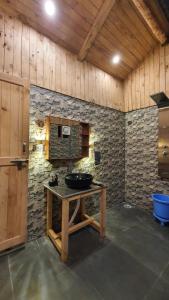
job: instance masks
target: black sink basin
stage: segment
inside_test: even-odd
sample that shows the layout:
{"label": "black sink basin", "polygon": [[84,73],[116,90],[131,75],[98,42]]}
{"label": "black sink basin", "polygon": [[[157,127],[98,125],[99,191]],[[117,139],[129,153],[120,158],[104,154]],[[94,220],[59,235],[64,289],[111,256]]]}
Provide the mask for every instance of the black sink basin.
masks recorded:
{"label": "black sink basin", "polygon": [[66,183],[68,187],[76,189],[80,189],[89,187],[91,185],[93,178],[94,177],[90,174],[84,173],[73,173],[66,175],[65,179],[65,183]]}

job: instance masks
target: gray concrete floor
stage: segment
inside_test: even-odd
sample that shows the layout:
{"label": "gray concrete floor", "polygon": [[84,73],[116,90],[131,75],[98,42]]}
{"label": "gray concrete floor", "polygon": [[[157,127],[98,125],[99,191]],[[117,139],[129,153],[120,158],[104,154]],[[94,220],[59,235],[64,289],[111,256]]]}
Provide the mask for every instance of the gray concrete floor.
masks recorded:
{"label": "gray concrete floor", "polygon": [[91,229],[85,229],[71,236],[70,247],[70,256],[69,261],[66,265],[61,262],[57,252],[49,240],[45,237],[27,244],[25,249],[16,252],[7,256],[0,258],[0,300],[65,300],[94,300],[108,299],[119,300],[169,300],[169,226],[162,227],[148,215],[142,211],[135,208],[129,209],[119,209],[115,208],[108,211],[107,216],[107,237],[104,242],[100,241],[97,233]]}

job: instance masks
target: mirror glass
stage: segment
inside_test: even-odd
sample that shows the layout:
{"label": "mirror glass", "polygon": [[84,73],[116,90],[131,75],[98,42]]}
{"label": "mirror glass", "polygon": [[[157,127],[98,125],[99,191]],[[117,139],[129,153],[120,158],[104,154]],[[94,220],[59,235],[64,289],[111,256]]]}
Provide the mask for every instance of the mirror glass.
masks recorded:
{"label": "mirror glass", "polygon": [[55,123],[51,123],[50,128],[50,137],[49,148],[50,158],[51,160],[58,159],[73,159],[80,158],[82,154],[80,153],[82,152],[81,147],[82,142],[81,139],[81,126],[79,125],[65,126],[59,125]]}
{"label": "mirror glass", "polygon": [[158,166],[159,176],[163,179],[169,179],[169,108],[159,109],[159,131],[158,146],[158,150],[159,168]]}

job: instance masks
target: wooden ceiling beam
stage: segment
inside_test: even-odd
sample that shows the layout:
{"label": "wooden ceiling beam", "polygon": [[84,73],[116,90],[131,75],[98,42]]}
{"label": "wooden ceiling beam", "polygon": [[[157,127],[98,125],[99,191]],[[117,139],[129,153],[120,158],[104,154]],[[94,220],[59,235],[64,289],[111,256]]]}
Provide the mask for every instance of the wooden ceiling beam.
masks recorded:
{"label": "wooden ceiling beam", "polygon": [[166,43],[167,39],[167,37],[164,31],[163,32],[159,25],[152,13],[148,6],[145,4],[144,0],[131,0],[131,1],[134,5],[144,20],[147,24],[154,36],[162,45]]}
{"label": "wooden ceiling beam", "polygon": [[86,38],[79,52],[78,57],[79,60],[82,61],[85,59],[88,53],[88,52],[96,38],[97,35],[101,29],[105,22],[110,12],[116,1],[117,0],[105,0],[104,2],[103,0],[103,5],[102,5],[90,30],[88,33]]}

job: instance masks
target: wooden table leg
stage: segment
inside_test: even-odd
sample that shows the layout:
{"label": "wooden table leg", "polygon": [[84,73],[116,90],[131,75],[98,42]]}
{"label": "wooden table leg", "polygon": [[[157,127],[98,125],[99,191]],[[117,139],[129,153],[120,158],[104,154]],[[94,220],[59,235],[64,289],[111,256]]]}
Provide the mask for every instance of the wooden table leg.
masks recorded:
{"label": "wooden table leg", "polygon": [[53,197],[52,193],[48,190],[47,191],[47,236],[48,234],[49,229],[52,229],[52,203]]}
{"label": "wooden table leg", "polygon": [[65,262],[67,260],[68,256],[68,241],[69,233],[68,235],[69,223],[69,201],[67,200],[62,200],[62,228],[61,235],[62,243],[61,260]]}
{"label": "wooden table leg", "polygon": [[84,216],[86,212],[85,209],[85,200],[86,199],[82,198],[80,200],[80,213],[79,211],[80,215],[80,219],[83,220],[86,218]]}
{"label": "wooden table leg", "polygon": [[103,238],[104,238],[105,234],[106,220],[106,190],[105,188],[103,189],[102,190],[100,194],[100,237]]}

